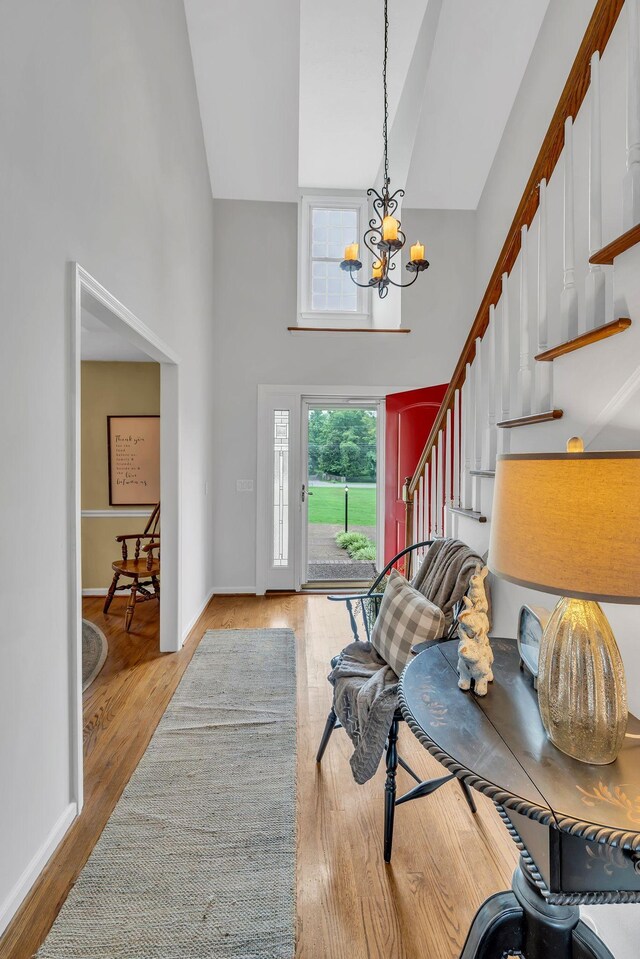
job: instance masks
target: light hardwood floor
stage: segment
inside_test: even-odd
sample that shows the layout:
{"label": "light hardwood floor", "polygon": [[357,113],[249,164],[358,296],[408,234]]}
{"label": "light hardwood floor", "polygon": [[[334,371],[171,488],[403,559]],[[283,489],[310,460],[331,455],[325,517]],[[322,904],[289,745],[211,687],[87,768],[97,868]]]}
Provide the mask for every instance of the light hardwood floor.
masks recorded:
{"label": "light hardwood floor", "polygon": [[[101,598],[84,600],[84,615],[105,630],[111,648],[104,669],[85,697],[85,807],[0,942],[0,959],[28,959],[43,940],[139,760],[204,631],[211,628],[289,627],[295,630],[298,646],[298,844],[297,959],[451,959],[458,956],[475,910],[489,894],[508,887],[517,855],[490,801],[476,793],[479,814],[472,816],[456,783],[449,783],[434,795],[397,809],[393,861],[386,867],[382,859],[383,771],[364,787],[355,785],[348,766],[349,746],[344,732],[336,731],[319,768],[314,757],[330,703],[330,690],[326,678],[329,658],[350,639],[345,611],[322,596],[280,595],[262,597],[230,596],[213,598],[180,654],[157,653],[157,610],[154,603],[137,608],[132,633],[127,637],[122,628],[125,599],[115,599],[109,616],[103,617]],[[424,777],[443,775],[442,767],[428,755],[403,724],[400,735],[401,754]],[[403,790],[413,782],[400,770],[399,788]]]}

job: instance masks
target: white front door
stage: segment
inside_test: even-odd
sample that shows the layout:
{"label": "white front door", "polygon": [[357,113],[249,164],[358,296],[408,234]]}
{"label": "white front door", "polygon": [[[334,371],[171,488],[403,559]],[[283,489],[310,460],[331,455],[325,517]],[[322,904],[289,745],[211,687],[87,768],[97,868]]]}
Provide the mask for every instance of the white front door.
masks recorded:
{"label": "white front door", "polygon": [[[261,386],[258,391],[256,592],[261,594],[268,590],[299,590],[302,584],[309,581],[309,466],[308,429],[309,411],[314,408],[375,408],[377,412],[377,503],[375,524],[377,528],[377,563],[381,562],[384,507],[384,492],[380,481],[384,474],[384,389],[322,387],[318,388]],[[355,506],[359,491],[355,491],[349,500],[350,510]]]}

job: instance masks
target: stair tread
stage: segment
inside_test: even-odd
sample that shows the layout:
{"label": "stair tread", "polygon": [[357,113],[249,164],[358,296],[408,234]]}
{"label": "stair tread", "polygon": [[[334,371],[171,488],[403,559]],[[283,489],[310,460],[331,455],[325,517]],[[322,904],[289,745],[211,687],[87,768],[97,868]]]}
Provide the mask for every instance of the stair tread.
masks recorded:
{"label": "stair tread", "polygon": [[589,263],[596,265],[611,265],[616,257],[640,242],[640,223],[625,232],[595,253],[589,258]]}
{"label": "stair tread", "polygon": [[557,409],[553,409],[545,412],[533,414],[502,421],[497,423],[498,428],[512,428],[540,423],[562,418],[564,411]]}
{"label": "stair tread", "polygon": [[475,520],[480,523],[487,523],[487,518],[480,512],[460,507],[451,506],[450,508],[451,512],[462,515]]}
{"label": "stair tread", "polygon": [[486,477],[495,477],[495,470],[473,470],[473,469],[469,471],[470,475]]}
{"label": "stair tread", "polygon": [[588,331],[572,339],[540,353],[535,356],[536,361],[549,362],[556,358],[622,332],[631,326],[631,318],[623,317]]}

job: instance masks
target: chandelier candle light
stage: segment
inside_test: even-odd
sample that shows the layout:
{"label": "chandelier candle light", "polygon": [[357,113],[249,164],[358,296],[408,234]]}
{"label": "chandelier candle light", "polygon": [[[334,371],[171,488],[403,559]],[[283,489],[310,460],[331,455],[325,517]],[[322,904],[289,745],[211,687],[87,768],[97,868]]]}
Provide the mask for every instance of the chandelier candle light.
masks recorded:
{"label": "chandelier candle light", "polygon": [[390,185],[388,151],[388,105],[387,82],[388,40],[388,0],[384,0],[384,36],[383,82],[384,120],[383,126],[384,174],[382,193],[373,188],[367,190],[367,197],[373,197],[372,204],[376,215],[369,222],[369,229],[364,233],[363,243],[373,256],[372,275],[367,283],[359,283],[354,276],[364,266],[359,259],[359,243],[351,243],[345,249],[344,258],[340,265],[341,269],[348,272],[355,285],[365,288],[376,287],[380,298],[387,296],[389,284],[400,288],[410,286],[417,280],[419,274],[430,266],[424,255],[424,244],[418,243],[411,246],[411,257],[405,268],[415,276],[407,283],[400,283],[393,280],[390,274],[397,268],[393,258],[405,247],[406,238],[401,229],[401,221],[395,216],[399,201],[404,195],[404,190],[399,189],[390,195],[389,189]]}

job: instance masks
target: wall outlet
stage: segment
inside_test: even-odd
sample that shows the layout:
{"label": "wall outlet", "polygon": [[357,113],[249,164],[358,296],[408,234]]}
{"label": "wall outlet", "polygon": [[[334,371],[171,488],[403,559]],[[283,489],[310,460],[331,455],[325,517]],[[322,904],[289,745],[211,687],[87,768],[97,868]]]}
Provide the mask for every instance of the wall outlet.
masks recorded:
{"label": "wall outlet", "polygon": [[253,479],[236,479],[236,492],[253,492]]}

